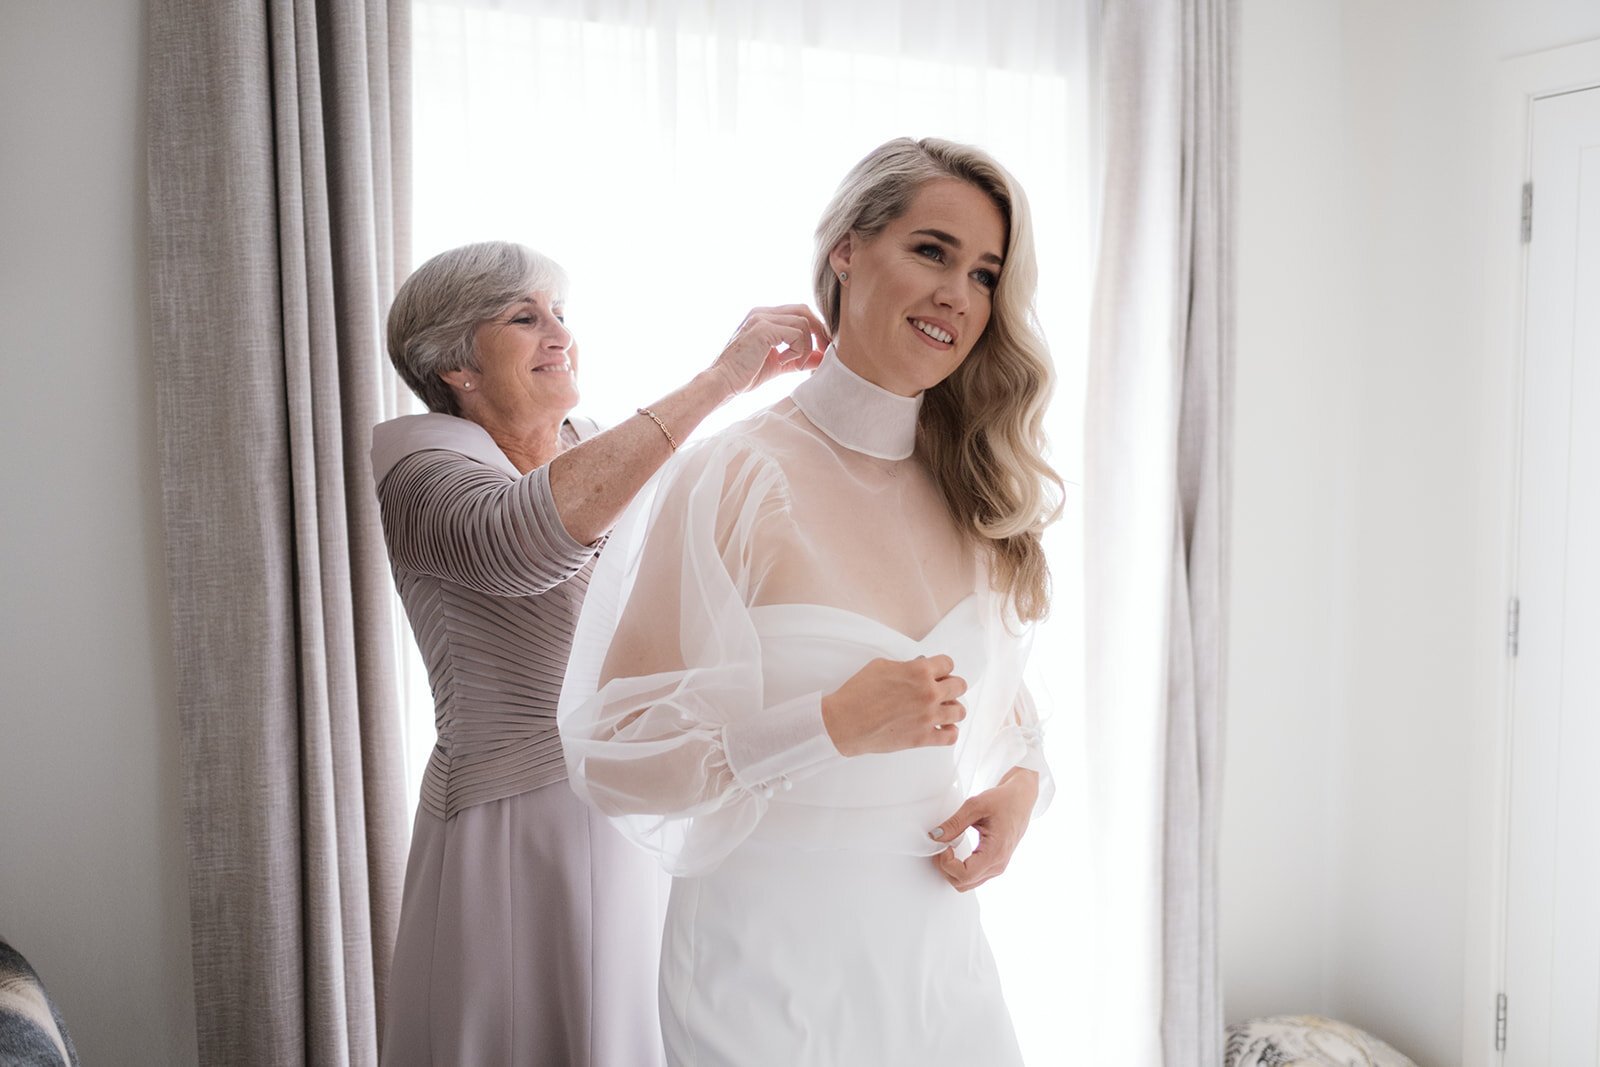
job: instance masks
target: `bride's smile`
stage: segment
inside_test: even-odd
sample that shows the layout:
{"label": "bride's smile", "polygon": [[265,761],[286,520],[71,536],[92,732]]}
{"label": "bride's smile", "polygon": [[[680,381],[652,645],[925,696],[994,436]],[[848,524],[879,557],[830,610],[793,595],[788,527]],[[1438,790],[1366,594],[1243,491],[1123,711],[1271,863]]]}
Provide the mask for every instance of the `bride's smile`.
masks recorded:
{"label": "bride's smile", "polygon": [[944,380],[966,359],[989,322],[994,291],[1003,262],[1006,223],[994,200],[968,182],[952,178],[927,182],[916,193],[905,213],[868,238],[852,230],[832,250],[828,261],[841,279],[840,323],[837,338],[839,358],[856,373],[889,391],[910,397]]}

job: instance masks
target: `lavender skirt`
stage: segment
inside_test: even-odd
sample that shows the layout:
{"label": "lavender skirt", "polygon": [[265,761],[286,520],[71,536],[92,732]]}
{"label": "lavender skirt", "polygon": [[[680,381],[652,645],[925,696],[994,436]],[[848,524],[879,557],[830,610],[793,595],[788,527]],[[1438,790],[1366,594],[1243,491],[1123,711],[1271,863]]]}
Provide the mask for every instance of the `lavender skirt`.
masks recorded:
{"label": "lavender skirt", "polygon": [[651,1067],[663,1063],[657,1004],[657,972],[667,881],[656,863],[579,800],[563,781],[505,799],[471,806],[445,821],[419,808],[413,836],[387,1002],[381,1061],[386,1066],[476,1064]]}

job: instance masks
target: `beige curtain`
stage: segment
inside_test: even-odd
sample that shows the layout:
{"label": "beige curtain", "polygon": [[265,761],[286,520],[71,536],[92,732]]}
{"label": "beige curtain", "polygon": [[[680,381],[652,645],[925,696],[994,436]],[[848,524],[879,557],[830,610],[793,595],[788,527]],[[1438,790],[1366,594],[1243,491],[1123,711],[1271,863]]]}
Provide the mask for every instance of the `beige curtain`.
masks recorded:
{"label": "beige curtain", "polygon": [[1106,0],[1101,9],[1099,78],[1102,131],[1101,231],[1091,328],[1085,492],[1088,736],[1096,892],[1096,1062],[1214,1067],[1222,1062],[1223,1022],[1217,958],[1217,859],[1224,685],[1233,331],[1233,188],[1235,168],[1235,0]]}
{"label": "beige curtain", "polygon": [[387,570],[367,463],[369,428],[387,412],[380,323],[408,252],[409,3],[404,0],[151,0],[148,29],[150,262],[170,598],[177,659],[200,1060],[209,1064],[374,1063],[404,864],[405,826]]}

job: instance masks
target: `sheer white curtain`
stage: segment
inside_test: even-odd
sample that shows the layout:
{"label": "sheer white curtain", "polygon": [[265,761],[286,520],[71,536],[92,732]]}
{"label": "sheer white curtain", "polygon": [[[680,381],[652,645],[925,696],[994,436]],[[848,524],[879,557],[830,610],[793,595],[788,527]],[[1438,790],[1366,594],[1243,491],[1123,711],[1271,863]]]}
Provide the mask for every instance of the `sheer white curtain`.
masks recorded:
{"label": "sheer white curtain", "polygon": [[[739,0],[646,4],[635,0],[420,0],[415,5],[415,249],[417,261],[467,240],[519,239],[557,258],[573,276],[567,316],[581,346],[582,411],[609,425],[708,363],[751,306],[810,300],[811,230],[840,177],[869,149],[896,135],[935,135],[983,145],[1017,175],[1032,201],[1040,248],[1040,317],[1052,345],[1059,377],[1051,427],[1055,464],[1070,484],[1066,515],[1047,540],[1055,576],[1055,612],[1036,637],[1032,685],[1048,721],[1047,746],[1060,789],[1052,810],[1033,827],[1010,871],[982,890],[985,915],[1023,1047],[1031,1063],[1068,1062],[1087,1023],[1087,874],[1082,783],[1080,482],[1085,328],[1090,271],[1087,0],[979,5],[951,0],[869,5],[851,0]],[[417,665],[407,734],[412,796],[433,737],[431,703]],[[714,418],[702,434],[786,393],[794,381],[782,380]]]}
{"label": "sheer white curtain", "polygon": [[1095,1011],[1090,1062],[1128,1062],[1163,1067],[1215,1067],[1222,1062],[1224,1034],[1217,943],[1217,863],[1225,686],[1231,457],[1237,0],[1150,0],[1107,7],[1099,38],[1104,76],[1103,206],[1090,347],[1086,480],[1087,523],[1087,744],[1094,837]]}

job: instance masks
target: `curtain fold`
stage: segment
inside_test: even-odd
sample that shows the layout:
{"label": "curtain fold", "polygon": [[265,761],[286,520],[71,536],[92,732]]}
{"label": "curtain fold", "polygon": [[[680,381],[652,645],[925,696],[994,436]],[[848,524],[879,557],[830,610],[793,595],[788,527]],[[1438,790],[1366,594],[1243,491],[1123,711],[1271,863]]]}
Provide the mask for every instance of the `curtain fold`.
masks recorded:
{"label": "curtain fold", "polygon": [[1217,871],[1225,652],[1233,339],[1233,184],[1236,167],[1235,0],[1164,0],[1102,5],[1100,28],[1102,167],[1100,244],[1092,312],[1086,421],[1085,556],[1087,735],[1096,891],[1097,1061],[1214,1067],[1222,1058],[1223,1022],[1217,955]]}
{"label": "curtain fold", "polygon": [[207,1064],[373,1063],[404,870],[405,825],[388,569],[366,459],[370,428],[394,407],[383,356],[382,318],[409,253],[409,2],[152,1],[148,34],[150,264],[169,593],[176,652],[200,1059]]}

